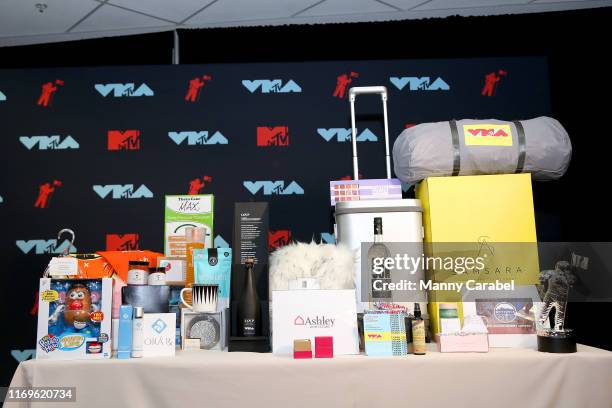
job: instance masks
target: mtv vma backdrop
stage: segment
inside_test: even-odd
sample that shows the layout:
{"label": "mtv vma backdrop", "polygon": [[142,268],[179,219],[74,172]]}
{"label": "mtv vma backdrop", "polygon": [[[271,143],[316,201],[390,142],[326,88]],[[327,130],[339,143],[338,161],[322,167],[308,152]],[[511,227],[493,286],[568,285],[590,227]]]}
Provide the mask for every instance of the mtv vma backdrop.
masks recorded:
{"label": "mtv vma backdrop", "polygon": [[[332,210],[329,204],[329,181],[352,176],[348,90],[352,86],[385,85],[389,91],[389,119],[391,144],[403,129],[423,122],[465,118],[527,119],[551,113],[546,59],[538,57],[511,58],[265,63],[12,70],[0,70],[0,127],[2,134],[0,200],[5,301],[1,356],[3,384],[7,384],[18,362],[31,357],[34,351],[37,282],[52,255],[63,251],[68,243],[55,240],[59,229],[70,228],[76,232],[75,252],[84,253],[100,250],[143,249],[163,251],[164,194],[215,194],[214,242],[216,246],[230,246],[234,201],[270,201],[270,248],[295,240],[333,242]],[[380,97],[364,95],[356,104],[361,178],[385,178],[383,133]]]}

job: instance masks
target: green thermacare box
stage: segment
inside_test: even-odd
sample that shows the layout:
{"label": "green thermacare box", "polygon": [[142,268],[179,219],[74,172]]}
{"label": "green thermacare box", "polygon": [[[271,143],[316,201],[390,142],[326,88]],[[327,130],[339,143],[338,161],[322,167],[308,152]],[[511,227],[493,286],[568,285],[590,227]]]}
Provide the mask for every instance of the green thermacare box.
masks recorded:
{"label": "green thermacare box", "polygon": [[214,199],[214,195],[167,195],[165,198],[164,251],[166,256],[171,257],[185,257],[185,227],[202,227],[206,229],[205,247],[210,248],[213,246],[213,229]]}

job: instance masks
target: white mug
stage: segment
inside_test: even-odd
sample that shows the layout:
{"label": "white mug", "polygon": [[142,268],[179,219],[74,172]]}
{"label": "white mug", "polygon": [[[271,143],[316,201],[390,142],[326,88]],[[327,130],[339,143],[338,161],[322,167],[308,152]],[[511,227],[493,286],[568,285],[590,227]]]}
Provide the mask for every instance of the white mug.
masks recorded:
{"label": "white mug", "polygon": [[[188,308],[196,312],[215,312],[217,307],[218,294],[219,290],[219,285],[215,284],[193,284],[191,288],[183,288],[180,293],[180,298],[183,305]],[[187,304],[184,299],[183,294],[186,291],[192,291],[192,305]]]}

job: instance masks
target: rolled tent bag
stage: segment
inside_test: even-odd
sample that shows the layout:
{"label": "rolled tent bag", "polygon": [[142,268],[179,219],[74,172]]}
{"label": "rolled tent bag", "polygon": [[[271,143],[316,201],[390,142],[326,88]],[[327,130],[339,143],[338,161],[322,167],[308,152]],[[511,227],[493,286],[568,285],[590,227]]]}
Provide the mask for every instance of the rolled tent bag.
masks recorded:
{"label": "rolled tent bag", "polygon": [[557,120],[547,117],[539,117],[534,119],[521,121],[481,120],[466,119],[462,120],[421,124],[404,130],[395,141],[393,148],[393,157],[395,174],[401,181],[411,184],[431,176],[531,173],[534,180],[547,180],[558,179],[566,172],[571,158],[572,148],[568,134]]}

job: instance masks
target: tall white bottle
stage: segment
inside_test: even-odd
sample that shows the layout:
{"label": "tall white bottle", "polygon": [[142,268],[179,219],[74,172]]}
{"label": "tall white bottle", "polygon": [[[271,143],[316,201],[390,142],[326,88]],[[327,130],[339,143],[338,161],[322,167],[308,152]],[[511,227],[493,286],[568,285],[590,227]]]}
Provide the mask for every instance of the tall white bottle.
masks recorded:
{"label": "tall white bottle", "polygon": [[132,344],[132,349],[131,356],[134,358],[139,358],[143,356],[144,327],[144,311],[142,307],[134,307],[133,323]]}

